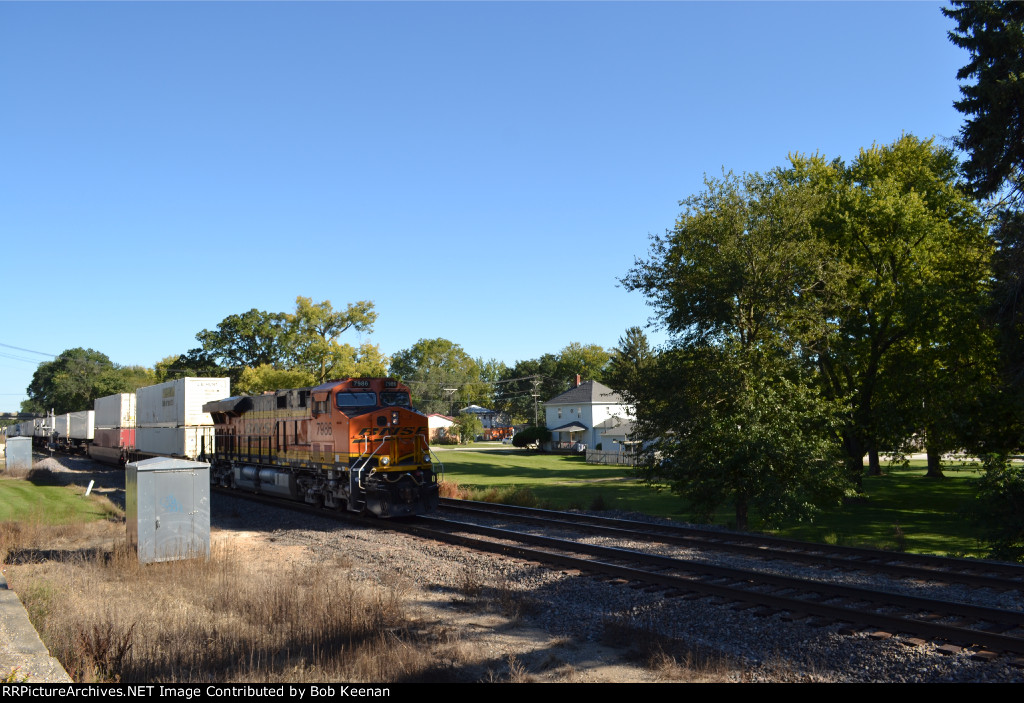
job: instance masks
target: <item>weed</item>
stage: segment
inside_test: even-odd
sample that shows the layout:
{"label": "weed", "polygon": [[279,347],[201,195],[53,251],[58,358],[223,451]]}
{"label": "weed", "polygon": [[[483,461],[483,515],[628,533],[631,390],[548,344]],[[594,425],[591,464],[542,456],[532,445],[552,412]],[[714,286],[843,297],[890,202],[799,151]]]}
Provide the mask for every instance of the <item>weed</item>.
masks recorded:
{"label": "weed", "polygon": [[521,662],[513,654],[509,654],[507,662],[508,666],[508,682],[513,683],[534,683],[535,679],[530,675],[525,665]]}
{"label": "weed", "polygon": [[5,676],[0,678],[0,684],[8,684],[23,683],[27,682],[29,677],[28,674],[19,674],[20,667],[15,667]]}
{"label": "weed", "polygon": [[537,681],[528,671],[525,665],[516,658],[515,654],[509,654],[507,658],[507,665],[508,669],[507,674],[503,675],[497,673],[492,670],[488,670],[485,682],[490,683],[533,683]]}
{"label": "weed", "polygon": [[844,542],[843,538],[839,533],[832,531],[822,536],[822,543],[832,546],[841,546]]}
{"label": "weed", "polygon": [[477,571],[466,568],[462,573],[459,581],[456,586],[456,590],[463,596],[468,599],[475,600],[480,597],[484,589],[484,585],[479,573]]}
{"label": "weed", "polygon": [[905,534],[898,523],[894,525],[894,532],[895,550],[901,552],[906,552],[907,542]]}
{"label": "weed", "polygon": [[86,682],[120,682],[123,665],[132,648],[132,638],[136,623],[132,623],[125,632],[120,632],[113,622],[108,621],[102,624],[96,623],[91,626],[78,625],[74,646],[72,670],[75,681]]}
{"label": "weed", "polygon": [[658,633],[651,621],[635,624],[631,621],[616,619],[604,622],[604,642],[613,646],[627,648],[632,659],[642,663],[664,681],[709,682],[721,682],[727,680],[732,667],[725,656],[719,652],[687,646],[682,642]]}

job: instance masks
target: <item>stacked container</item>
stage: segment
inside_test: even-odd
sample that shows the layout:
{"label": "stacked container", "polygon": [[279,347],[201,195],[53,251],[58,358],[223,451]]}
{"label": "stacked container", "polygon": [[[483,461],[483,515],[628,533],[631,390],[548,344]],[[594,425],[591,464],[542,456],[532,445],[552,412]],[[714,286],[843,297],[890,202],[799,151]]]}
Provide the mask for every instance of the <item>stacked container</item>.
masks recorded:
{"label": "stacked container", "polygon": [[181,457],[195,459],[205,453],[212,453],[214,446],[214,430],[211,414],[202,412],[202,406],[206,403],[230,397],[230,378],[184,378],[137,390],[135,443],[138,452],[144,454]]}
{"label": "stacked container", "polygon": [[52,438],[54,443],[65,450],[78,450],[83,451],[94,438],[94,410],[87,410],[61,414],[53,416],[53,434]]}
{"label": "stacked container", "polygon": [[99,398],[94,401],[95,424],[94,440],[89,450],[90,457],[101,462],[117,465],[123,465],[135,445],[136,401],[136,393],[123,393]]}

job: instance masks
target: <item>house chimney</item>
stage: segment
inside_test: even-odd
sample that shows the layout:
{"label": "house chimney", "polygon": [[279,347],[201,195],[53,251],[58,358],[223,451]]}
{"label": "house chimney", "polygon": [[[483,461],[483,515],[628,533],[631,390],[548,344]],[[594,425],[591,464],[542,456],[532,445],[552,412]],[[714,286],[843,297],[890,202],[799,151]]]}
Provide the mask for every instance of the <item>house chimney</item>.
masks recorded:
{"label": "house chimney", "polygon": [[576,387],[579,387],[581,383],[581,379],[580,374],[576,374]]}

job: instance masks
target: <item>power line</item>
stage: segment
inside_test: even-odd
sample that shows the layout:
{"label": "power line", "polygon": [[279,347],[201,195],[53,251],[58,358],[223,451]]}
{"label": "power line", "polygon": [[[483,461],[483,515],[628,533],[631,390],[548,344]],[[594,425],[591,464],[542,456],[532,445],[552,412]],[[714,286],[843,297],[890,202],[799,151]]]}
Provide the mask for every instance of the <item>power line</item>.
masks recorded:
{"label": "power line", "polygon": [[37,365],[42,362],[36,359],[30,359],[15,355],[6,353],[4,352],[0,352],[0,358],[15,360]]}
{"label": "power line", "polygon": [[57,356],[52,354],[37,351],[0,343],[0,346],[20,351],[25,352],[47,356],[55,358]]}

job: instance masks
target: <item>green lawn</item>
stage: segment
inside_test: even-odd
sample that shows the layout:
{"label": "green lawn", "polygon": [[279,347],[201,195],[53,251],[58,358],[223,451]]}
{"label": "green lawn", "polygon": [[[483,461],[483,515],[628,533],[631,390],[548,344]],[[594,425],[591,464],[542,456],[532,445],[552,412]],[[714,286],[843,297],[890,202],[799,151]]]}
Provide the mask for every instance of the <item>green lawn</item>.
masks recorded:
{"label": "green lawn", "polygon": [[68,487],[52,485],[40,485],[21,479],[0,478],[0,522],[11,521],[32,521],[47,524],[63,524],[88,521],[106,517],[109,513],[97,501],[87,498]]}
{"label": "green lawn", "polygon": [[924,462],[911,462],[910,467],[883,467],[883,476],[864,478],[865,501],[852,503],[827,511],[811,525],[791,525],[780,531],[784,535],[807,540],[871,546],[893,549],[902,545],[907,551],[951,555],[983,556],[986,550],[977,541],[964,513],[972,502],[974,494],[973,482],[981,475],[980,469],[949,465],[944,466],[945,479],[930,479],[925,477]]}
{"label": "green lawn", "polygon": [[[864,478],[865,499],[827,510],[812,523],[794,523],[776,531],[780,535],[804,540],[895,549],[926,553],[980,556],[984,554],[961,510],[973,500],[972,482],[981,475],[977,467],[945,466],[946,479],[925,479],[923,462],[911,462],[909,467],[883,467],[883,476]],[[631,479],[629,467],[587,465],[581,457],[543,454],[486,444],[473,446],[472,451],[437,451],[444,466],[446,479],[468,488],[480,489],[525,486],[545,505],[554,508],[591,508],[600,505],[607,509],[621,509],[681,520],[690,519],[684,502],[666,490],[659,491]],[[733,516],[728,505],[715,514],[715,524],[729,526]],[[758,528],[755,515],[750,526]]]}

